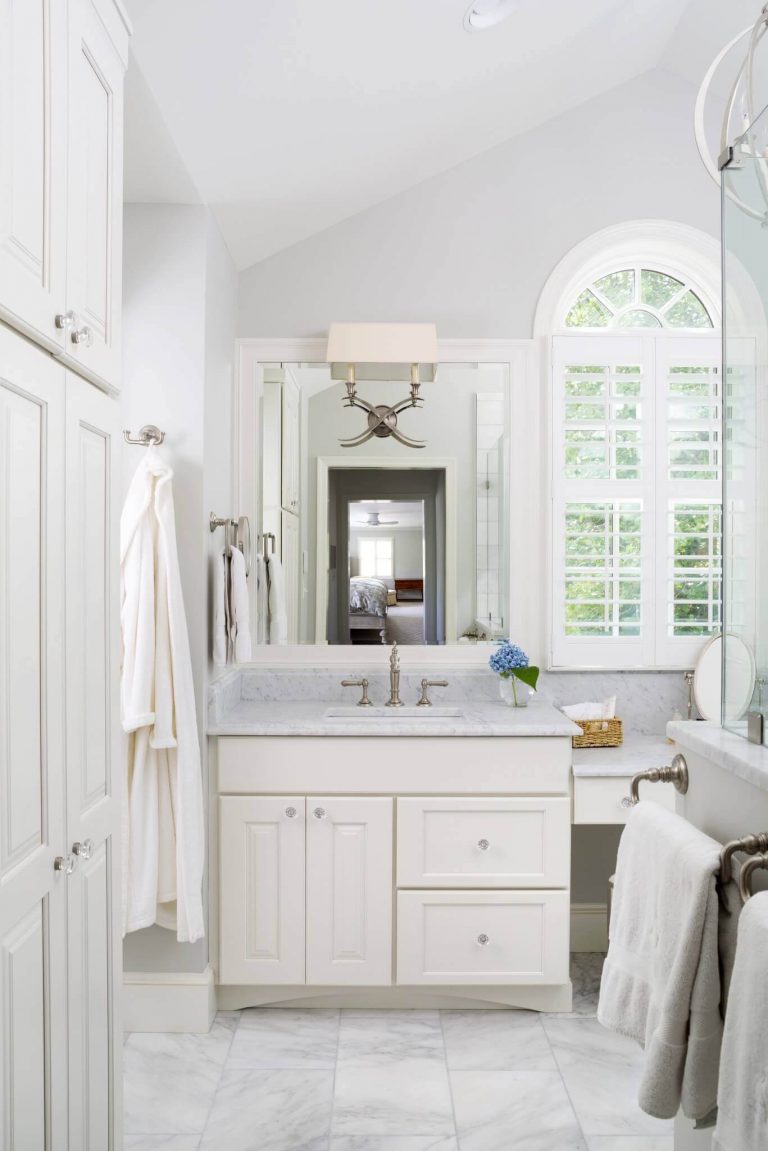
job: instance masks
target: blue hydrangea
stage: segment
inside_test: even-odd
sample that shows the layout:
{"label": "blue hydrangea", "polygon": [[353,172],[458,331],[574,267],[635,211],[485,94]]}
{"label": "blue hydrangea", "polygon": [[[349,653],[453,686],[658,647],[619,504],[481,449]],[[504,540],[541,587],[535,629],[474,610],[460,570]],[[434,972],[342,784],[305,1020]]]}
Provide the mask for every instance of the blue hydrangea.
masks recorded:
{"label": "blue hydrangea", "polygon": [[525,652],[517,645],[509,641],[503,641],[490,656],[489,663],[491,670],[501,675],[509,675],[516,669],[529,667],[529,659]]}

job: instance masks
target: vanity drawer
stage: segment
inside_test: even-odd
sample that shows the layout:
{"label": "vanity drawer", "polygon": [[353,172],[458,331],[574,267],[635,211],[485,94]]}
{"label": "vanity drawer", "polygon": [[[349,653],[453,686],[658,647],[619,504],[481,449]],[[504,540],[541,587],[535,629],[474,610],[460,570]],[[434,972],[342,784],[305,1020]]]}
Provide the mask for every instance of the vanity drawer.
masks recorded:
{"label": "vanity drawer", "polygon": [[564,798],[426,798],[398,798],[397,811],[397,887],[446,887],[501,888],[568,887],[570,870],[570,802]]}
{"label": "vanity drawer", "polygon": [[[574,808],[573,823],[578,824],[625,824],[630,810],[622,804],[622,800],[629,796],[632,776],[574,777]],[[674,811],[676,791],[670,784],[647,784],[641,785],[640,795],[643,800],[649,800]]]}
{"label": "vanity drawer", "polygon": [[569,973],[569,894],[563,891],[399,891],[398,896],[397,947],[397,981],[399,985],[516,984],[557,984],[567,980]]}

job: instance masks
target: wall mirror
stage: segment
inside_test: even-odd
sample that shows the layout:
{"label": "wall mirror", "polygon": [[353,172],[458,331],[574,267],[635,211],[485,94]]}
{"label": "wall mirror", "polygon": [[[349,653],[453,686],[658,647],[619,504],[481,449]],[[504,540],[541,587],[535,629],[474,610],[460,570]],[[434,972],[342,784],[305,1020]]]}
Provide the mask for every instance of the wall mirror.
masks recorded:
{"label": "wall mirror", "polygon": [[[258,441],[255,445],[258,547],[279,556],[284,578],[288,643],[347,645],[441,645],[492,640],[508,628],[509,554],[510,383],[508,363],[440,363],[435,380],[422,386],[423,406],[400,412],[398,425],[404,435],[427,446],[415,449],[386,436],[373,435],[359,446],[344,448],[340,441],[357,438],[367,429],[365,412],[344,406],[345,384],[332,380],[329,365],[303,362],[260,363]],[[358,392],[372,404],[394,404],[406,390],[401,382],[360,382]],[[269,630],[258,612],[257,643],[269,645]]]}

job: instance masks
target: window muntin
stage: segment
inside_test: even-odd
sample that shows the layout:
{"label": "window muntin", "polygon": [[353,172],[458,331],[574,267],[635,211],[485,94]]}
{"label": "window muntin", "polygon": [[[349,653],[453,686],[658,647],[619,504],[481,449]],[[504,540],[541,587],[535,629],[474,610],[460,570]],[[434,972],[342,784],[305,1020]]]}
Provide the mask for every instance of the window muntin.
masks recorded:
{"label": "window muntin", "polygon": [[615,271],[601,277],[583,289],[568,310],[564,322],[566,328],[583,330],[627,328],[636,329],[674,329],[678,330],[713,329],[714,323],[704,303],[691,285],[682,280],[652,268],[637,266]]}
{"label": "window muntin", "polygon": [[393,577],[393,562],[394,542],[392,537],[372,537],[359,539],[359,564],[360,576],[364,578],[376,578],[390,581]]}

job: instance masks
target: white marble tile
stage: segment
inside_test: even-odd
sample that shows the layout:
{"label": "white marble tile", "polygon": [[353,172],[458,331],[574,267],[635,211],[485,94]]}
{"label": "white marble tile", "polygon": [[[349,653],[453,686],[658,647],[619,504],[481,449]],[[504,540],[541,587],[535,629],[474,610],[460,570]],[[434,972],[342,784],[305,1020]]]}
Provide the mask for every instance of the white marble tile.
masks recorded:
{"label": "white marble tile", "polygon": [[225,1070],[200,1145],[200,1151],[327,1151],[332,1109],[333,1071],[306,1070]]}
{"label": "white marble tile", "polygon": [[397,1064],[404,1060],[443,1063],[445,1053],[439,1012],[426,1010],[378,1011],[344,1010],[342,1014],[338,1048],[338,1067],[363,1068]]}
{"label": "white marble tile", "polygon": [[129,1036],[124,1046],[124,1126],[127,1133],[172,1134],[200,1133],[204,1127],[230,1046],[236,1023],[236,1015],[223,1014],[218,1016],[210,1032],[204,1035],[188,1034],[134,1033]]}
{"label": "white marble tile", "polygon": [[581,1015],[595,1015],[597,1010],[604,957],[603,953],[576,953],[571,955],[570,968],[570,973],[573,989],[573,1001],[572,1014]]}
{"label": "white marble tile", "polygon": [[490,1011],[473,1010],[469,1011],[441,1011],[448,1067],[453,1070],[512,1069],[535,1071],[557,1071],[556,1065],[538,1014],[525,1011]]}
{"label": "white marble tile", "polygon": [[374,1136],[356,1135],[331,1138],[329,1151],[458,1151],[458,1144],[456,1138],[452,1136]]}
{"label": "white marble tile", "polygon": [[582,1133],[558,1072],[497,1071],[451,1071],[450,1076],[457,1130],[461,1151],[588,1151]]}
{"label": "white marble tile", "polygon": [[228,1056],[227,1069],[331,1069],[335,1066],[339,1026],[339,1012],[334,1010],[257,1009],[244,1010]]}
{"label": "white marble tile", "polygon": [[673,1151],[674,1143],[674,1136],[589,1136],[587,1143],[589,1151]]}
{"label": "white marble tile", "polygon": [[402,1060],[392,1064],[376,1064],[363,1068],[339,1064],[336,1074],[333,1127],[333,1135],[395,1135],[438,1134],[451,1135],[455,1133],[447,1071],[443,1062],[434,1062],[429,1059]]}
{"label": "white marble tile", "polygon": [[647,1116],[638,1106],[637,1096],[644,1056],[640,1047],[630,1039],[607,1031],[593,1017],[570,1018],[553,1015],[544,1018],[543,1022],[556,1059],[583,1130],[588,1135],[666,1135],[672,1133],[672,1122]]}
{"label": "white marble tile", "polygon": [[199,1135],[175,1135],[161,1134],[145,1135],[125,1135],[123,1143],[123,1151],[197,1151],[199,1144]]}

